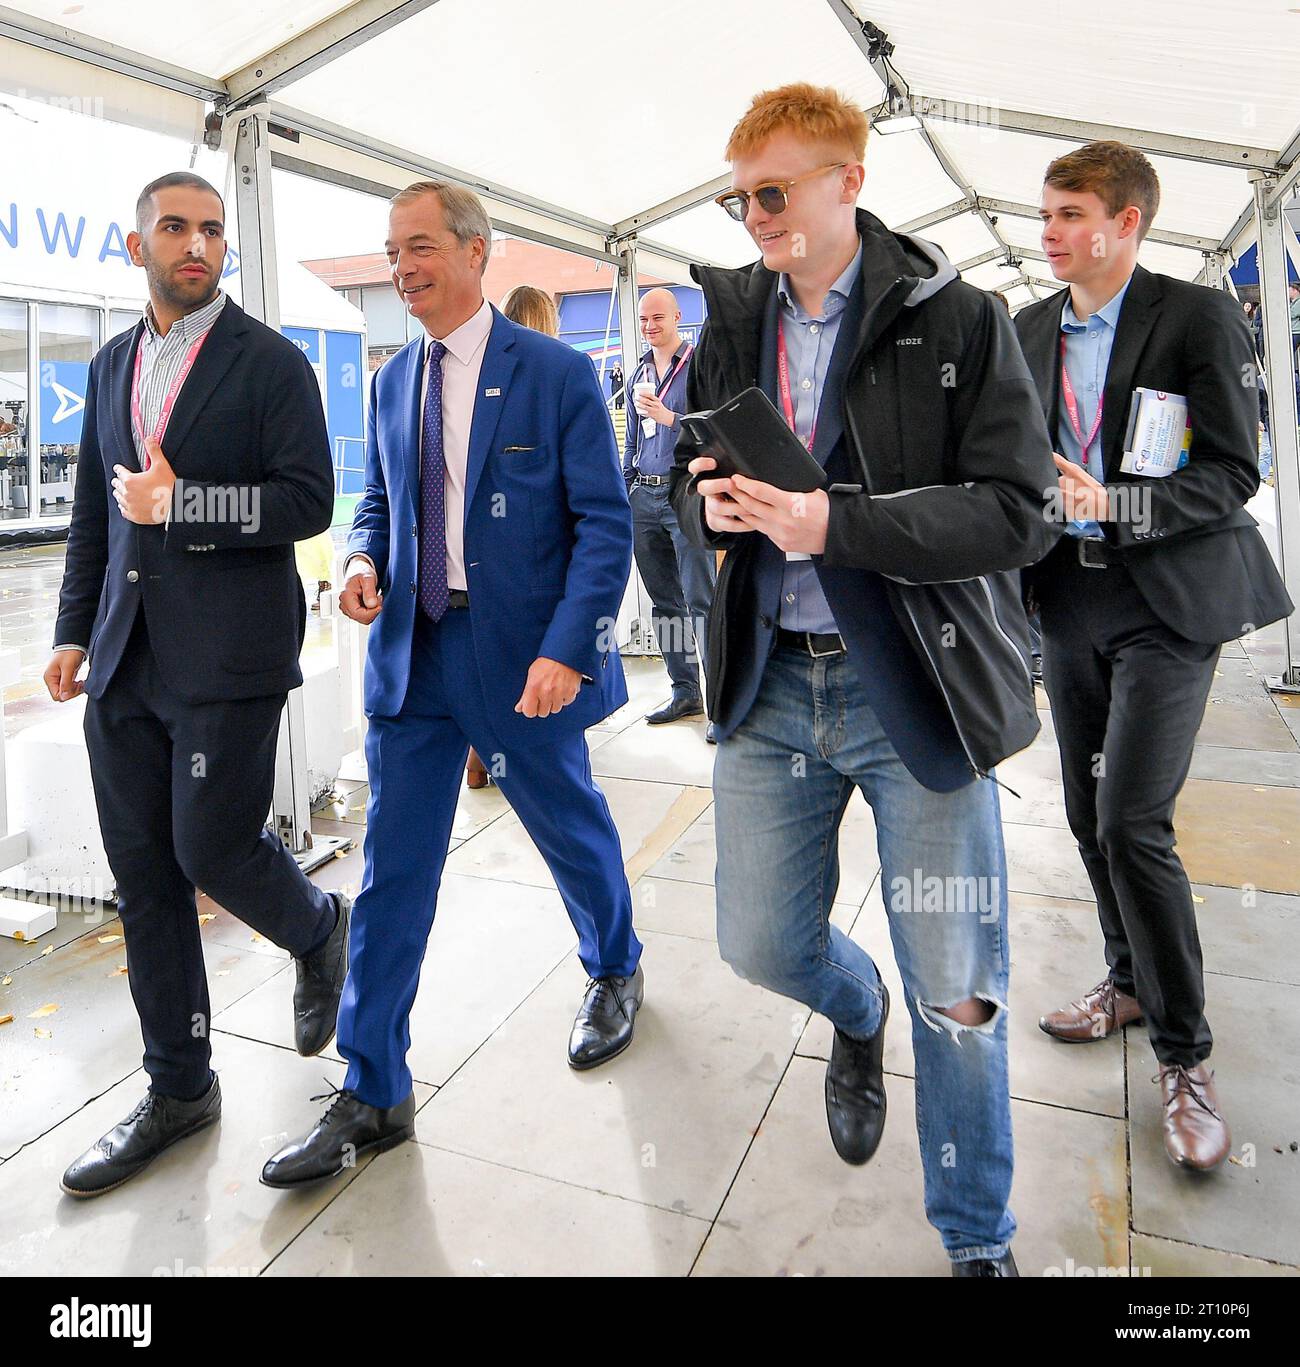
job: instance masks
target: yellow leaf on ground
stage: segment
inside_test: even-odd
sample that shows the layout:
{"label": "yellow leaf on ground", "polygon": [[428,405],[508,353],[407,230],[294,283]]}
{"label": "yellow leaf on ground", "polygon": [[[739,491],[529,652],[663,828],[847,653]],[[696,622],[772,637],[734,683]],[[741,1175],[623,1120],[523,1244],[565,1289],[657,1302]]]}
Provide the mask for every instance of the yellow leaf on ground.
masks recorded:
{"label": "yellow leaf on ground", "polygon": [[15,930],[12,937],[17,941],[22,942],[26,940],[26,937],[21,930]]}
{"label": "yellow leaf on ground", "polygon": [[103,944],[115,943],[121,941],[123,937],[119,934],[106,934],[98,937],[98,943]]}
{"label": "yellow leaf on ground", "polygon": [[42,1039],[47,1039],[52,1038],[51,1032],[36,1026],[34,1032],[36,1037]]}
{"label": "yellow leaf on ground", "polygon": [[12,982],[12,977],[7,975],[0,982],[0,986],[9,986]]}
{"label": "yellow leaf on ground", "polygon": [[40,957],[45,957],[52,953],[54,949],[54,945],[50,945],[43,949]]}
{"label": "yellow leaf on ground", "polygon": [[14,1017],[11,1012],[0,1017],[0,1025],[5,1025],[13,1022]]}
{"label": "yellow leaf on ground", "polygon": [[198,917],[198,924],[203,925],[215,919],[215,913],[201,913]]}
{"label": "yellow leaf on ground", "polygon": [[27,1016],[30,1019],[37,1019],[49,1016],[57,1012],[59,1008],[58,1003],[45,1003]]}
{"label": "yellow leaf on ground", "polygon": [[1205,899],[1201,896],[1193,894],[1193,899],[1194,903],[1201,904],[1205,903]]}
{"label": "yellow leaf on ground", "polygon": [[343,850],[338,850],[334,852],[334,857],[337,859],[343,859],[347,857],[347,852]]}
{"label": "yellow leaf on ground", "polygon": [[128,971],[127,964],[121,964],[106,976],[119,976],[126,975]]}
{"label": "yellow leaf on ground", "polygon": [[251,940],[256,943],[266,943],[265,939],[259,932],[253,931],[251,935]]}

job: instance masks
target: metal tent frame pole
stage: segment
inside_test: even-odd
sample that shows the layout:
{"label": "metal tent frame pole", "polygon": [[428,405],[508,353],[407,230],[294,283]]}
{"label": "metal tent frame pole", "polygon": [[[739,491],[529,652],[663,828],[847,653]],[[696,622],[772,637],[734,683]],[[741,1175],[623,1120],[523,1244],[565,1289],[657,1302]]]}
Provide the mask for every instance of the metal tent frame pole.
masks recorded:
{"label": "metal tent frame pole", "polygon": [[[226,123],[226,137],[233,145],[231,167],[239,233],[243,308],[272,329],[280,329],[280,312],[270,153],[269,110],[263,105],[246,108]],[[312,835],[304,692],[302,685],[289,693],[281,719],[277,746],[271,818],[276,832],[306,871],[330,859],[335,851],[351,844],[349,839]]]}
{"label": "metal tent frame pole", "polygon": [[[1287,294],[1287,227],[1275,177],[1257,176],[1254,187],[1260,290],[1264,322],[1265,361],[1277,501],[1280,568],[1292,600],[1300,604],[1300,443],[1297,426],[1296,361],[1292,345]],[[1284,654],[1281,674],[1268,680],[1275,691],[1300,693],[1300,628],[1294,614],[1283,625]]]}

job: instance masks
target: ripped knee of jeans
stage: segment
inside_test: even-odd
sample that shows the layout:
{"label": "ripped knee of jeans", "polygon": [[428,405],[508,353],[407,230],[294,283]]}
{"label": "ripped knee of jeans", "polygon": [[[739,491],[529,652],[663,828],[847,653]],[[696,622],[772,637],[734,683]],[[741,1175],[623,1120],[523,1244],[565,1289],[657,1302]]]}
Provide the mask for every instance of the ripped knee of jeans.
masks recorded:
{"label": "ripped knee of jeans", "polygon": [[[959,1044],[966,1034],[992,1037],[1007,1009],[1006,1003],[991,995],[977,991],[955,1002],[933,1003],[917,998],[917,1005],[920,1016],[929,1027],[938,1032],[946,1030],[953,1041]],[[986,1018],[976,1024],[967,1024],[947,1013],[974,1004],[981,1005],[987,1012]]]}

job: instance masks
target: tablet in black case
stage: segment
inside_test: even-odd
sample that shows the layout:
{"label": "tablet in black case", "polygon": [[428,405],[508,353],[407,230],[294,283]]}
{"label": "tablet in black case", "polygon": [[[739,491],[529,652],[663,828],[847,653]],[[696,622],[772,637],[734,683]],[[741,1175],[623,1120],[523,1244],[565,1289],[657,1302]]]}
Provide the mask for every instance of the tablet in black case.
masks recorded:
{"label": "tablet in black case", "polygon": [[701,478],[720,478],[739,473],[790,492],[807,492],[826,487],[827,474],[785,423],[784,419],[762,390],[751,386],[729,402],[709,412],[684,415],[681,424],[703,453],[718,461],[718,468]]}

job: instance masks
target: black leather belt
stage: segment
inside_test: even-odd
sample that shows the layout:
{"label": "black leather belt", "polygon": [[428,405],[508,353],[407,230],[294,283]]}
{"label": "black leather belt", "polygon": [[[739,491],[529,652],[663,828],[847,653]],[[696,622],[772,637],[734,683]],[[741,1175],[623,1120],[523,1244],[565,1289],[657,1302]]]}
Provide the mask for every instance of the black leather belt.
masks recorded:
{"label": "black leather belt", "polygon": [[469,596],[467,591],[456,589],[450,589],[448,596],[448,607],[451,609],[468,609],[469,605]]}
{"label": "black leather belt", "polygon": [[1121,555],[1105,541],[1097,538],[1074,538],[1077,542],[1077,553],[1079,565],[1088,568],[1103,569],[1122,564],[1123,560]]}
{"label": "black leather belt", "polygon": [[845,653],[846,649],[842,637],[837,633],[819,633],[796,631],[778,626],[776,636],[778,644],[807,654],[813,658]]}
{"label": "black leather belt", "polygon": [[648,475],[638,474],[633,482],[651,486],[659,486],[669,483],[671,477],[667,476]]}

